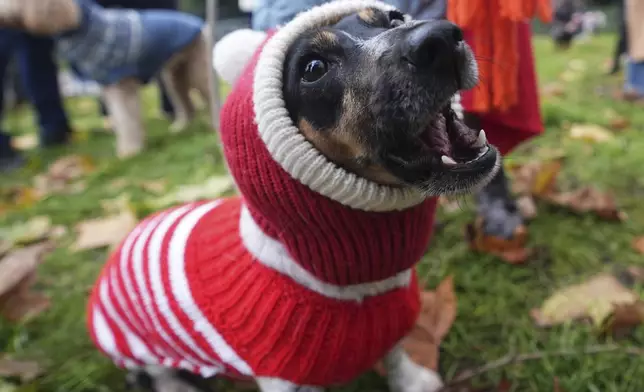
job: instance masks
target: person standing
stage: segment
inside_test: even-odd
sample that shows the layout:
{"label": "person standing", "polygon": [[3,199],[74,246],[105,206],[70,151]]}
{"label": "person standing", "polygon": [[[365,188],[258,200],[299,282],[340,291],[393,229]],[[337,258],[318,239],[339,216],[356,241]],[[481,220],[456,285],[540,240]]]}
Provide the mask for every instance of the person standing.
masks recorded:
{"label": "person standing", "polygon": [[[54,59],[54,43],[52,39],[8,29],[0,29],[0,77],[4,82],[4,76],[11,58],[14,54],[18,56],[19,71],[27,96],[37,113],[40,135],[40,147],[46,147],[68,143],[72,133],[60,93],[58,81],[58,69]],[[20,167],[24,161],[21,155],[11,147],[11,138],[5,133],[0,131],[0,172],[6,172]],[[3,88],[0,88],[0,118],[4,107]]]}
{"label": "person standing", "polygon": [[[544,129],[540,111],[530,21],[535,15],[545,22],[552,21],[552,6],[550,0],[448,0],[447,18],[463,28],[465,41],[471,46],[478,61],[481,81],[479,87],[462,93],[462,102],[465,112],[465,121],[470,128],[484,129],[490,143],[496,146],[504,156],[525,141],[542,133]],[[486,187],[476,195],[478,215],[482,218],[484,234],[508,240],[520,236],[525,239],[525,229],[521,215],[511,194],[503,167]]]}

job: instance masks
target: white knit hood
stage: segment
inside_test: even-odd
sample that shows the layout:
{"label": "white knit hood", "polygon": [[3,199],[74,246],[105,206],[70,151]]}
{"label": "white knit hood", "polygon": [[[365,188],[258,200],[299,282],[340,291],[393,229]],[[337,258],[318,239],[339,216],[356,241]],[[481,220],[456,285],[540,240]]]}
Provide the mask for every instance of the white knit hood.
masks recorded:
{"label": "white knit hood", "polygon": [[[259,134],[273,159],[292,177],[312,190],[346,206],[360,210],[381,212],[407,209],[424,201],[427,197],[415,188],[385,186],[359,176],[344,169],[328,159],[307,140],[293,123],[285,106],[283,91],[282,71],[288,49],[302,33],[313,28],[334,24],[342,18],[370,7],[385,11],[396,10],[391,6],[379,1],[355,0],[339,0],[318,6],[300,14],[275,32],[266,43],[262,50],[255,70],[253,86],[253,100],[255,116]],[[234,84],[253,54],[255,48],[263,42],[266,33],[246,30],[239,30],[223,38],[215,47],[213,53],[213,63],[218,73],[229,83]],[[458,116],[463,117],[458,93],[453,100],[453,108]]]}

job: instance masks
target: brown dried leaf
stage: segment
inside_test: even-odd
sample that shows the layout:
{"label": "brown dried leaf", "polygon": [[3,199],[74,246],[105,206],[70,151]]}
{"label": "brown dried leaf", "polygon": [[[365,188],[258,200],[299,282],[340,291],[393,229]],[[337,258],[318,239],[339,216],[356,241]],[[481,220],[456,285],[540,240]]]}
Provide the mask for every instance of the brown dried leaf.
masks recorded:
{"label": "brown dried leaf", "polygon": [[558,82],[552,82],[545,85],[541,88],[541,94],[544,98],[553,97],[561,97],[565,95],[566,91],[565,86]]}
{"label": "brown dried leaf", "polygon": [[528,235],[527,228],[523,226],[518,227],[512,238],[506,239],[488,235],[484,231],[483,222],[481,218],[477,218],[475,222],[467,225],[466,230],[466,238],[471,249],[478,252],[492,254],[511,264],[521,264],[526,262],[531,254],[531,250],[525,247],[527,243]]}
{"label": "brown dried leaf", "polygon": [[22,383],[30,382],[42,374],[43,370],[41,366],[36,361],[24,361],[7,358],[0,358],[0,377],[18,377]]}
{"label": "brown dried leaf", "polygon": [[632,243],[633,248],[639,253],[642,254],[644,254],[644,236],[642,236],[634,239]]}
{"label": "brown dried leaf", "polygon": [[138,221],[134,213],[130,210],[125,210],[118,214],[106,217],[88,220],[78,224],[77,229],[79,233],[75,243],[70,247],[74,252],[99,248],[116,246],[136,225]]}
{"label": "brown dried leaf", "polygon": [[44,255],[54,247],[48,242],[42,242],[26,247],[17,249],[10,252],[0,260],[0,314],[12,321],[26,320],[45,310],[49,304],[48,298],[43,295],[30,292],[31,287],[35,281],[36,277],[37,266],[43,261]]}
{"label": "brown dried leaf", "polygon": [[[456,317],[457,302],[453,286],[453,279],[450,275],[438,285],[434,291],[422,291],[421,296],[421,311],[415,326],[411,333],[406,336],[402,343],[407,354],[417,363],[427,368],[436,370],[438,366],[439,350],[440,343],[449,331]],[[383,376],[386,372],[382,364],[377,364],[376,369]]]}
{"label": "brown dried leaf", "polygon": [[95,165],[90,157],[81,155],[70,155],[58,159],[49,166],[47,172],[39,175],[34,178],[34,186],[40,195],[45,195],[62,192],[75,193],[82,192],[85,188],[85,184],[78,180],[95,169]]}
{"label": "brown dried leaf", "polygon": [[644,323],[644,301],[640,300],[633,303],[619,304],[615,305],[612,315],[609,316],[602,327],[603,333],[613,335],[620,334]]}
{"label": "brown dried leaf", "polygon": [[626,213],[620,210],[613,195],[607,192],[603,192],[592,186],[587,186],[572,191],[557,193],[552,193],[542,196],[544,200],[556,205],[567,208],[576,213],[593,213],[601,218],[609,220],[623,221],[627,219]]}
{"label": "brown dried leaf", "polygon": [[547,194],[553,191],[555,186],[557,177],[563,166],[564,158],[560,157],[542,162],[533,161],[512,169],[513,177],[512,185],[514,193],[521,195],[542,195]]}
{"label": "brown dried leaf", "polygon": [[564,288],[556,292],[545,301],[539,309],[532,309],[530,314],[537,325],[545,327],[561,324],[570,321],[582,319],[590,319],[597,325],[601,325],[607,317],[611,315],[617,306],[635,303],[638,299],[637,295],[622,285],[613,275],[606,273],[601,273],[582,283]]}

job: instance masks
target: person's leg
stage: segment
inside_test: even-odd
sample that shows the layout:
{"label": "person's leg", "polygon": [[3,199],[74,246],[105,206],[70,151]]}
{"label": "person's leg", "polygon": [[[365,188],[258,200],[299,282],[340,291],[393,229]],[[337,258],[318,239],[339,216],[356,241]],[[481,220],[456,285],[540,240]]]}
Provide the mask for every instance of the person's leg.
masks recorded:
{"label": "person's leg", "polygon": [[71,131],[60,93],[57,74],[58,70],[54,60],[54,44],[53,39],[26,34],[22,34],[18,49],[21,72],[27,93],[38,114],[41,135],[40,142],[42,146],[47,146],[66,143],[70,139]]}
{"label": "person's leg", "polygon": [[626,53],[627,49],[627,34],[626,29],[627,29],[624,11],[625,11],[623,1],[620,1],[619,18],[619,24],[618,39],[613,56],[612,65],[611,69],[609,73],[611,74],[615,74],[620,71],[621,65],[620,59],[622,55]]}
{"label": "person's leg", "polygon": [[[4,83],[6,70],[14,52],[15,44],[18,33],[14,31],[4,29],[0,29],[0,119],[1,121],[4,109]],[[23,162],[22,156],[15,151],[11,145],[11,137],[0,129],[0,173],[9,171],[17,168],[21,166]]]}

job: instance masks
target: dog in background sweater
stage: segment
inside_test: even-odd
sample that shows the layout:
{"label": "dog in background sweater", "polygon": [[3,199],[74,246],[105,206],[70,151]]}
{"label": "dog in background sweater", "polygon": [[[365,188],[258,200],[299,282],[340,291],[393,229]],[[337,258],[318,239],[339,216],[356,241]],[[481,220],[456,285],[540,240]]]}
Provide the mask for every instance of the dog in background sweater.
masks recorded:
{"label": "dog in background sweater", "polygon": [[[219,74],[233,86],[221,113],[220,134],[227,164],[242,196],[186,204],[152,215],[138,225],[108,259],[93,291],[88,308],[89,331],[96,346],[118,366],[131,371],[132,379],[157,392],[203,390],[200,379],[221,375],[255,380],[263,392],[315,391],[349,382],[382,360],[392,392],[436,392],[443,386],[438,374],[413,362],[399,343],[413,328],[420,311],[420,291],[414,267],[426,251],[433,227],[437,195],[468,192],[484,185],[497,172],[500,156],[481,130],[468,129],[459,117],[458,90],[474,88],[478,78],[477,64],[458,27],[446,21],[414,21],[387,4],[378,1],[346,0],[326,4],[303,13],[281,28],[255,41],[234,33],[220,42],[236,65]],[[230,52],[247,53],[251,40],[257,45],[250,59]]]}
{"label": "dog in background sweater", "polygon": [[194,117],[195,107],[190,96],[190,90],[197,90],[204,101],[209,104],[213,96],[209,81],[211,70],[208,29],[200,18],[181,12],[169,10],[150,10],[106,9],[90,0],[6,0],[0,3],[0,25],[24,29],[34,34],[55,36],[60,54],[86,78],[100,83],[116,136],[117,156],[124,157],[135,155],[145,147],[145,136],[139,92],[142,86],[153,78],[159,76],[163,78],[176,113],[171,130],[177,132],[183,130]]}

